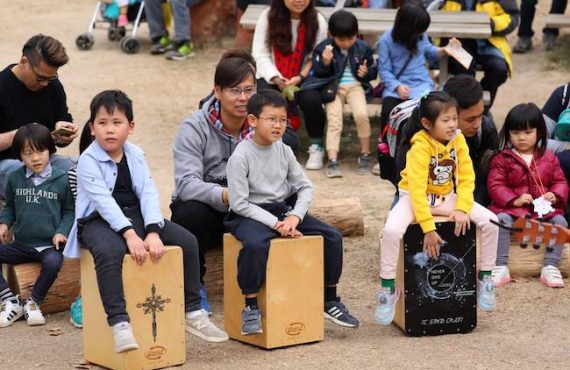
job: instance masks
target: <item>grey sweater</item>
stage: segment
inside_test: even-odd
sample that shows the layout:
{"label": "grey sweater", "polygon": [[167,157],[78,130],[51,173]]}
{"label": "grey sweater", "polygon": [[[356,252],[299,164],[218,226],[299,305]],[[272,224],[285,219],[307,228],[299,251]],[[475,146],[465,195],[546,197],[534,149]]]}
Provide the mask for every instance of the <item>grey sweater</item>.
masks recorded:
{"label": "grey sweater", "polygon": [[260,146],[251,139],[242,141],[237,147],[228,162],[226,167],[228,182],[230,207],[232,211],[241,216],[253,219],[273,229],[278,220],[275,216],[257,205],[259,204],[276,203],[283,202],[293,194],[297,192],[297,199],[294,209],[289,213],[298,216],[302,221],[308,209],[314,193],[313,186],[305,175],[301,166],[297,161],[291,149],[280,140],[269,146]]}

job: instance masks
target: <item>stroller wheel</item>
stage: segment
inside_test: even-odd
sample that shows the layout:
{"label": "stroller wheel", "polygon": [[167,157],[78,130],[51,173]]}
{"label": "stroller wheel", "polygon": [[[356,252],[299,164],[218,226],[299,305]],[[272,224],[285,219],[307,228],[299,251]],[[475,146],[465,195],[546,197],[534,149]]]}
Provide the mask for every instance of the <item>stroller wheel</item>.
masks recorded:
{"label": "stroller wheel", "polygon": [[[115,26],[112,26],[108,29],[107,36],[110,41],[118,41],[123,37],[125,32],[124,29]],[[121,34],[121,29],[122,29],[122,33]]]}
{"label": "stroller wheel", "polygon": [[122,51],[128,54],[133,54],[137,53],[140,47],[140,46],[139,42],[135,39],[130,37],[123,37],[120,42],[120,46]]}
{"label": "stroller wheel", "polygon": [[94,44],[94,40],[92,34],[88,33],[83,33],[76,38],[76,46],[81,50],[87,50],[91,49]]}

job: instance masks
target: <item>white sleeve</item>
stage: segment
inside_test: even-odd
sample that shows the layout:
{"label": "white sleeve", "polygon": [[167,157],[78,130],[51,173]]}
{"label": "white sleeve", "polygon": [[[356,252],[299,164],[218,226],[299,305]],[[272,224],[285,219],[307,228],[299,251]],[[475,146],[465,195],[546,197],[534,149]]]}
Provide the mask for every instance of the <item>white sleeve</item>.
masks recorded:
{"label": "white sleeve", "polygon": [[269,7],[260,14],[254,33],[252,49],[252,55],[256,61],[257,69],[256,78],[263,78],[268,83],[272,83],[271,80],[274,77],[282,77],[281,73],[278,70],[273,59],[272,49],[267,47],[266,39],[267,37]]}

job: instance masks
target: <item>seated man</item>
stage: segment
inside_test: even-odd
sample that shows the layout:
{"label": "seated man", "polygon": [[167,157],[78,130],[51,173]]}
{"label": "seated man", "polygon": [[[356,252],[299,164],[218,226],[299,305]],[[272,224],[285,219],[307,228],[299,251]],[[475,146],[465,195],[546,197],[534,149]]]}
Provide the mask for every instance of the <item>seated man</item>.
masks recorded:
{"label": "seated man", "polygon": [[450,60],[449,70],[451,74],[467,73],[474,76],[477,63],[483,67],[484,76],[480,83],[483,89],[491,93],[491,103],[485,110],[490,110],[497,94],[498,87],[504,83],[512,72],[511,49],[505,36],[510,33],[517,27],[519,20],[519,11],[515,0],[445,0],[442,10],[455,12],[468,11],[486,12],[490,16],[492,35],[487,40],[461,39],[462,46],[473,56],[473,61],[468,71],[456,61]]}
{"label": "seated man", "polygon": [[[58,69],[67,63],[69,59],[61,42],[49,36],[38,34],[29,39],[24,46],[19,63],[10,65],[0,72],[0,198],[4,198],[9,173],[24,165],[14,155],[11,148],[14,136],[18,129],[28,123],[38,123],[45,126],[52,132],[52,136],[57,146],[62,147],[69,145],[78,135],[78,128],[72,121],[72,117],[68,111],[65,91],[58,78]],[[51,155],[50,160],[52,166],[68,171],[75,162],[71,158],[55,155]]]}
{"label": "seated man", "polygon": [[565,110],[570,108],[570,82],[556,88],[551,94],[542,109],[543,117],[544,117],[548,132],[548,137],[547,148],[556,154],[559,160],[566,177],[566,179],[570,181],[570,142],[560,140],[554,137],[554,132],[561,113]]}

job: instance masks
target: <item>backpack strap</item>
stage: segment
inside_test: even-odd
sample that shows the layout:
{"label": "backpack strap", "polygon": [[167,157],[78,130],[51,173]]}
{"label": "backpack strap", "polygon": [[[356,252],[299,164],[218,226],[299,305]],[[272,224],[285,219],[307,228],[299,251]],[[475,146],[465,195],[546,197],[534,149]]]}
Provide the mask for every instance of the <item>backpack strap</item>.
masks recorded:
{"label": "backpack strap", "polygon": [[562,103],[562,107],[566,106],[565,110],[566,109],[570,109],[570,96],[569,92],[570,88],[570,83],[567,83],[564,88],[563,92]]}
{"label": "backpack strap", "polygon": [[400,71],[399,71],[395,77],[396,77],[396,80],[400,80],[399,79],[408,66],[410,62],[413,57],[413,54],[411,53],[409,53],[404,65],[403,66]]}

